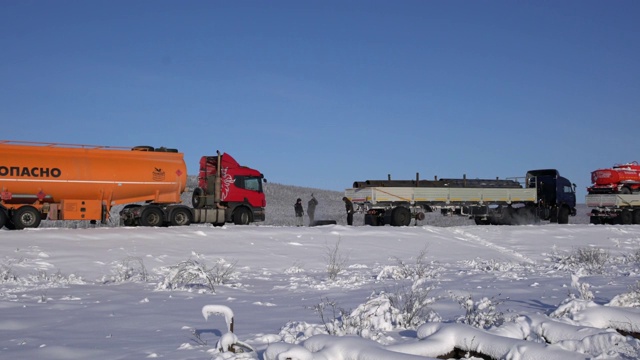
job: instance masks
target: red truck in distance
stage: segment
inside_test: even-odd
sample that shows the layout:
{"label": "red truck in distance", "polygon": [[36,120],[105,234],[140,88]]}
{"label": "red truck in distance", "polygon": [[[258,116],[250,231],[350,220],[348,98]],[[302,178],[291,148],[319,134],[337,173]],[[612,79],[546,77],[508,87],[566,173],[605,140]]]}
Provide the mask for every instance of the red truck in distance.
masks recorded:
{"label": "red truck in distance", "polygon": [[239,164],[231,155],[225,153],[218,156],[203,156],[200,161],[200,167],[198,177],[198,187],[193,191],[192,204],[195,209],[201,209],[211,207],[227,209],[225,222],[232,222],[239,225],[245,225],[255,221],[264,221],[266,202],[262,187],[264,176],[259,171]]}

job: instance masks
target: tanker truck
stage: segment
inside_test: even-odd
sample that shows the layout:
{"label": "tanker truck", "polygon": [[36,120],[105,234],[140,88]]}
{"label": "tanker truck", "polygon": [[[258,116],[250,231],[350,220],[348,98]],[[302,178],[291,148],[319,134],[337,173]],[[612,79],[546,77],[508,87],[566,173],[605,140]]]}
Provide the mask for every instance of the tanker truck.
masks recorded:
{"label": "tanker truck", "polygon": [[588,193],[585,199],[586,205],[592,209],[590,215],[590,223],[595,224],[620,224],[624,225],[633,224],[640,224],[640,166],[637,161],[628,163],[615,165],[611,168],[599,169],[591,173],[592,185],[586,189]]}
{"label": "tanker truck", "polygon": [[125,205],[120,214],[120,224],[127,226],[181,226],[193,223],[208,223],[219,225],[229,222],[243,225],[256,221],[264,221],[266,201],[262,188],[263,176],[259,171],[240,165],[227,153],[201,157],[198,188],[194,190],[193,207],[181,203],[181,194],[186,190],[187,170],[183,155],[176,149],[162,147],[138,146],[133,148],[0,140],[0,228],[16,229],[37,228],[43,220],[84,220],[106,223],[114,206]]}
{"label": "tanker truck", "polygon": [[576,216],[575,185],[561,175],[554,169],[529,170],[524,178],[500,179],[468,179],[464,176],[459,179],[448,179],[420,180],[418,173],[415,180],[391,180],[389,175],[387,180],[354,181],[353,188],[345,190],[345,195],[355,206],[357,211],[364,213],[365,225],[379,226],[388,224],[394,226],[409,226],[412,219],[421,220],[425,218],[424,212],[440,211],[442,215],[457,215],[470,217],[479,225],[506,225],[535,223],[544,220],[561,224],[567,224],[570,216]]}

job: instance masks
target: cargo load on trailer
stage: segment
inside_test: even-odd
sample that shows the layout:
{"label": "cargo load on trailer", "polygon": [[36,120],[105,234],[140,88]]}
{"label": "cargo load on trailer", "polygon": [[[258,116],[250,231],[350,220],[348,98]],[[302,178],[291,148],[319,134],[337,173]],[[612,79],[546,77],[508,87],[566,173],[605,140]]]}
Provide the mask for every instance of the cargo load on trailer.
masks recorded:
{"label": "cargo load on trailer", "polygon": [[616,165],[611,168],[599,169],[591,173],[591,178],[592,184],[587,189],[588,194],[585,199],[586,205],[592,209],[590,215],[590,223],[595,224],[640,224],[640,166],[637,161]]}
{"label": "cargo load on trailer", "polygon": [[457,215],[471,217],[478,225],[497,224],[519,224],[532,223],[542,220],[563,224],[568,223],[570,216],[575,216],[576,212],[575,184],[562,177],[556,169],[529,170],[524,178],[500,179],[467,179],[466,176],[460,179],[446,179],[420,180],[418,175],[415,180],[370,180],[354,182],[353,188],[345,190],[345,195],[364,216],[366,225],[376,225],[408,226],[413,219],[420,220],[424,219],[424,212],[440,211],[444,215]]}
{"label": "cargo load on trailer", "polygon": [[[193,222],[219,225],[231,221],[241,224],[264,220],[264,209],[266,203],[261,183],[263,176],[255,170],[243,166],[241,171],[221,171],[217,174],[209,175],[201,184],[213,181],[214,185],[206,185],[208,190],[221,193],[226,183],[225,198],[217,197],[215,201],[195,209],[181,203],[181,194],[186,190],[187,170],[182,153],[175,149],[162,147],[138,146],[132,148],[67,144],[41,143],[0,140],[0,228],[4,226],[10,229],[37,228],[43,220],[84,220],[106,223],[114,206],[126,205],[120,213],[120,220],[124,226],[150,226],[187,225]],[[241,186],[227,184],[237,178],[245,185],[252,178],[260,179],[258,185]],[[216,188],[216,177],[220,178],[224,172],[227,179]],[[228,162],[236,164],[235,159]]]}
{"label": "cargo load on trailer", "polygon": [[615,165],[611,168],[599,169],[591,173],[591,177],[592,185],[587,189],[589,194],[607,194],[616,193],[625,194],[640,193],[640,166],[637,161],[634,161],[629,163]]}

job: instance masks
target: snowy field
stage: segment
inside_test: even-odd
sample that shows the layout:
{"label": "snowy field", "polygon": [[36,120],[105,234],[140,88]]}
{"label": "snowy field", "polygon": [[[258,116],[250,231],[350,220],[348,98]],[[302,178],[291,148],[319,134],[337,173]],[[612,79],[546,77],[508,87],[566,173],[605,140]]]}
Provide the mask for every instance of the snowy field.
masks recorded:
{"label": "snowy field", "polygon": [[[46,228],[17,231],[0,230],[0,358],[5,359],[385,359],[461,358],[530,359],[639,358],[640,344],[631,336],[640,326],[640,226],[548,225],[530,226],[460,226],[440,227],[425,225],[402,228],[334,225],[318,227],[262,226],[200,226],[161,228],[103,228],[71,229]],[[219,340],[225,350],[230,343],[247,351],[239,355],[217,349]],[[233,315],[234,334],[227,332]]]}

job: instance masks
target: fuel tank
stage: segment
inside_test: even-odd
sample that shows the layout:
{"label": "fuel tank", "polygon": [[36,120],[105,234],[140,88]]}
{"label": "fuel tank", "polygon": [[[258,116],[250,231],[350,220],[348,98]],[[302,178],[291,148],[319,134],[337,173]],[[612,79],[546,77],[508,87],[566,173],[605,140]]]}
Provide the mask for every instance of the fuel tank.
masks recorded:
{"label": "fuel tank", "polygon": [[174,149],[156,148],[145,146],[131,148],[8,141],[0,140],[0,199],[3,204],[55,203],[68,199],[101,200],[108,208],[112,205],[146,201],[162,203],[180,203],[180,194],[185,190],[187,175],[183,154]]}
{"label": "fuel tank", "polygon": [[640,165],[636,162],[626,164],[616,165],[612,168],[608,169],[599,169],[591,173],[591,180],[594,185],[603,185],[618,184],[628,182],[640,182]]}

